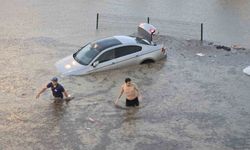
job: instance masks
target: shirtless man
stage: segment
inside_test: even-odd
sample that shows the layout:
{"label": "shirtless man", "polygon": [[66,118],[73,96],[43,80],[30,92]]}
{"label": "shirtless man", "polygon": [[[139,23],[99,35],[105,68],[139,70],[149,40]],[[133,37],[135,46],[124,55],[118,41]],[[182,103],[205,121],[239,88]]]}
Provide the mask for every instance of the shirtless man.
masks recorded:
{"label": "shirtless man", "polygon": [[123,94],[124,92],[126,96],[126,106],[130,107],[131,106],[139,106],[139,102],[138,98],[140,94],[138,89],[136,85],[133,83],[132,83],[130,78],[126,78],[125,81],[125,82],[121,87],[121,91],[119,97],[116,99],[115,104],[116,106],[118,102],[118,101]]}

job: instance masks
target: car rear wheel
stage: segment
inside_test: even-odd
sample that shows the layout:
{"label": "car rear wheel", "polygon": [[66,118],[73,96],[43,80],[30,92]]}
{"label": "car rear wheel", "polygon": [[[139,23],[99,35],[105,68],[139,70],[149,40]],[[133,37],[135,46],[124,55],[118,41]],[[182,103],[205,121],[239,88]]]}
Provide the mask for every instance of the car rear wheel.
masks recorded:
{"label": "car rear wheel", "polygon": [[155,61],[151,59],[147,59],[143,61],[142,60],[141,64],[148,64],[156,62]]}

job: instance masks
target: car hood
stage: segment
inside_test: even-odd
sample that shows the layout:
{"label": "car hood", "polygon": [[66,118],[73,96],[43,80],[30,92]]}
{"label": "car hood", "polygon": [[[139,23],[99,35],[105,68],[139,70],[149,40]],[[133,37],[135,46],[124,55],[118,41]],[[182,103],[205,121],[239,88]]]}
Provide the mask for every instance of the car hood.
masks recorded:
{"label": "car hood", "polygon": [[55,65],[57,69],[61,74],[66,75],[76,75],[85,74],[87,72],[88,68],[88,66],[83,66],[85,65],[80,64],[76,61],[75,60],[73,57],[73,55],[69,55],[71,56],[68,56],[56,62]]}

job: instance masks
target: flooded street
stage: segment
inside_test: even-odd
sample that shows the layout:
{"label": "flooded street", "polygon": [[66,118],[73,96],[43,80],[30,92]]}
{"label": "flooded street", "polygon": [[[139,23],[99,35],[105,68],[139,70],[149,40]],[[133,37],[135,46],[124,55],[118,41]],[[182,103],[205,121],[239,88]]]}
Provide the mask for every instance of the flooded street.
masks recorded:
{"label": "flooded street", "polygon": [[[74,52],[88,41],[119,33],[118,29],[103,30],[95,31],[95,18],[86,17],[95,15],[97,8],[105,7],[101,11],[106,12],[110,9],[112,14],[117,12],[111,8],[120,8],[123,2],[117,1],[98,4],[94,1],[78,1],[74,3],[68,2],[58,4],[52,1],[12,0],[2,2],[0,21],[0,52],[0,66],[3,70],[0,75],[0,149],[69,149],[76,150],[85,149],[98,150],[105,149],[109,150],[122,149],[149,150],[153,149],[162,150],[212,150],[245,150],[250,149],[250,105],[249,101],[250,77],[243,73],[242,69],[250,65],[250,49],[233,49],[229,51],[217,49],[215,44],[207,41],[201,42],[197,40],[186,40],[167,35],[161,35],[155,39],[158,43],[164,43],[168,50],[168,58],[153,64],[133,66],[116,70],[106,71],[83,76],[72,76],[68,77],[60,76],[55,69],[54,62]],[[125,96],[119,103],[119,107],[114,106],[113,101],[117,98],[120,88],[126,77],[130,77],[139,87],[143,96],[140,108],[125,108]],[[52,100],[51,91],[47,90],[39,99],[34,99],[37,92],[48,83],[52,76],[59,76],[59,81],[75,99],[66,104],[54,104]],[[124,7],[119,13],[125,14],[128,10]],[[205,56],[196,56],[200,52]],[[95,8],[90,10],[86,9],[91,6]],[[131,1],[127,6],[133,6]],[[126,33],[132,33],[129,28]]]}

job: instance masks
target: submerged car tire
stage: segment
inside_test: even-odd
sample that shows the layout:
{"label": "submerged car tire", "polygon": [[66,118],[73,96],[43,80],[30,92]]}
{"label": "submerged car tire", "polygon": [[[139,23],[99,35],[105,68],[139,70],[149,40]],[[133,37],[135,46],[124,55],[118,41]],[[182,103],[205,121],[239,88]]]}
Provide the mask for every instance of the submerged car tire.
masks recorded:
{"label": "submerged car tire", "polygon": [[151,59],[147,59],[143,61],[139,64],[148,64],[156,62],[155,61]]}

